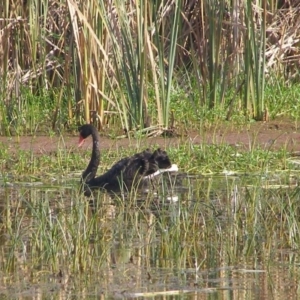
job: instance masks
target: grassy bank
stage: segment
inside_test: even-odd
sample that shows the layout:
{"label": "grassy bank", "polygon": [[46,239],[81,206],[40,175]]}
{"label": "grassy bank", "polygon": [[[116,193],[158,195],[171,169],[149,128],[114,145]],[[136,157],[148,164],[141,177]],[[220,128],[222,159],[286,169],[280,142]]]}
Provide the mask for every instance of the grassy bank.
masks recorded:
{"label": "grassy bank", "polygon": [[[68,106],[68,101],[62,102],[54,129],[52,127],[53,115],[55,108],[55,100],[58,93],[50,94],[46,91],[41,96],[33,95],[29,91],[25,89],[21,97],[23,105],[21,111],[16,107],[7,108],[3,102],[0,106],[0,111],[2,115],[1,135],[15,136],[43,134],[50,135],[76,131],[77,124],[86,122],[80,117],[79,121],[70,122],[69,116],[67,112]],[[200,105],[201,97],[196,89],[192,88],[189,95],[179,86],[174,87],[170,96],[170,124],[169,131],[180,135],[188,133],[191,129],[199,131],[229,124],[233,126],[246,125],[256,121],[246,111],[241,109],[236,109],[232,110],[230,120],[228,120],[228,113],[227,109],[217,107],[210,109],[205,106]],[[292,120],[297,128],[298,121],[300,117],[299,108],[300,87],[296,84],[287,84],[281,80],[273,80],[266,84],[265,93],[265,101],[268,107],[267,114],[267,121],[285,118]],[[105,135],[109,135],[113,137],[121,136],[125,133],[123,125],[118,116],[116,115],[111,118],[110,122],[103,126],[102,131]],[[147,134],[151,135],[159,133],[157,126],[148,125],[151,126],[146,130],[140,127],[130,131],[135,136]],[[148,113],[149,119],[153,123],[157,122],[157,109],[154,99],[149,99]],[[230,107],[232,92],[228,92],[225,99],[225,107]]]}

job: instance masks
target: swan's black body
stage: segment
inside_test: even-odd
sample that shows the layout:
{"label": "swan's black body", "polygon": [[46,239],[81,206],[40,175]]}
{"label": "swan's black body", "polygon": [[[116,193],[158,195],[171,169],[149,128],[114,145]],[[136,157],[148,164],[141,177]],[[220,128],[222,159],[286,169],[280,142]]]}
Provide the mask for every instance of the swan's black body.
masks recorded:
{"label": "swan's black body", "polygon": [[145,177],[155,173],[159,170],[167,169],[172,166],[171,162],[166,152],[158,149],[153,152],[149,151],[148,149],[142,152],[136,154],[130,157],[127,157],[122,159],[112,166],[112,168],[102,175],[96,178],[96,174],[100,160],[100,155],[99,134],[94,126],[87,124],[79,127],[80,139],[80,145],[82,144],[83,140],[92,134],[93,142],[93,146],[91,158],[87,168],[82,175],[82,180],[85,186],[85,194],[90,195],[90,190],[102,188],[107,190],[116,192],[122,190],[131,190],[132,187],[138,187]]}

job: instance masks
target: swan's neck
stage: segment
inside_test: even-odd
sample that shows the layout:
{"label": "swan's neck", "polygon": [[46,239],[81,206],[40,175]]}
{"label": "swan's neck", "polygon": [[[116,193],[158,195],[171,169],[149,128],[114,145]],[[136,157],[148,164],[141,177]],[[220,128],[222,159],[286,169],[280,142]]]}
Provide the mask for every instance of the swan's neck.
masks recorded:
{"label": "swan's neck", "polygon": [[92,179],[96,176],[97,171],[100,161],[100,150],[99,139],[99,135],[97,131],[93,131],[92,136],[93,141],[93,145],[91,157],[90,161],[86,169],[82,174],[82,180],[85,182],[87,182]]}

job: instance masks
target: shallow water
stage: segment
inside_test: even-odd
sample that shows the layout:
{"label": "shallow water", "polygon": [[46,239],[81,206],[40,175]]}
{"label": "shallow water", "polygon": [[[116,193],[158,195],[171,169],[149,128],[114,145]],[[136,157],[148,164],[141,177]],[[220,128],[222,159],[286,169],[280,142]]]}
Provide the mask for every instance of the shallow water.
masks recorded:
{"label": "shallow water", "polygon": [[217,176],[190,176],[179,174],[155,183],[148,191],[114,196],[98,193],[96,197],[94,211],[89,205],[85,198],[78,193],[78,184],[67,177],[59,182],[35,183],[22,182],[0,187],[0,299],[63,298],[143,298],[148,297],[158,299],[265,299],[297,298],[299,288],[299,230],[300,220],[298,213],[299,194],[295,179],[291,174],[274,175],[268,174]]}

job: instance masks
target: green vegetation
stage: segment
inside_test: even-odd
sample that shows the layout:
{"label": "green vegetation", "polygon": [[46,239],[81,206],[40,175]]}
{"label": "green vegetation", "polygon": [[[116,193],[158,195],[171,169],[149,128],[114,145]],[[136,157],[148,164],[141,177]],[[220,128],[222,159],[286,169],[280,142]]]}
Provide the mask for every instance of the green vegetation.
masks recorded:
{"label": "green vegetation", "polygon": [[[285,282],[290,292],[299,281],[298,271],[300,239],[299,200],[299,161],[283,146],[277,150],[273,147],[276,141],[268,141],[261,147],[252,135],[247,145],[230,145],[226,143],[206,143],[207,128],[213,141],[222,137],[216,134],[220,128],[238,130],[251,122],[282,117],[292,119],[297,129],[300,115],[299,55],[299,1],[245,1],[238,5],[238,1],[160,1],[38,0],[13,2],[6,0],[2,8],[0,22],[0,134],[5,135],[31,135],[33,144],[40,133],[51,137],[55,134],[61,135],[61,143],[55,151],[37,155],[31,150],[11,149],[10,145],[0,144],[0,297],[13,298],[50,295],[66,298],[71,296],[125,298],[176,295],[193,291],[197,297],[200,293],[218,293],[219,299],[243,287],[241,298],[253,298],[253,288],[262,287],[266,298],[286,298]],[[167,149],[172,159],[182,172],[177,176],[165,176],[146,193],[138,191],[112,196],[101,192],[94,195],[94,209],[79,190],[79,178],[90,157],[90,153],[64,147],[64,133],[75,130],[78,124],[91,121],[113,138],[128,133],[136,138],[136,149],[103,149],[98,174],[102,173],[120,158],[144,149],[143,139],[146,135],[177,133],[181,145]],[[198,145],[185,136],[192,129],[204,139]]]}
{"label": "green vegetation", "polygon": [[[10,1],[4,1],[0,37],[2,58],[0,62],[1,98],[0,113],[2,134],[25,134],[48,128],[55,130],[85,122],[92,122],[100,128],[114,125],[127,131],[146,128],[157,133],[176,127],[182,122],[189,127],[195,121],[213,123],[219,120],[262,120],[284,114],[298,119],[296,110],[299,94],[297,56],[299,52],[297,43],[299,34],[298,1],[258,1],[255,6],[250,0],[241,3],[226,1],[198,1],[190,3],[185,1],[103,1],[58,1],[48,0],[19,2],[13,5]],[[274,101],[280,94],[282,106],[275,105]]]}
{"label": "green vegetation", "polygon": [[[275,173],[281,170],[283,171],[292,167],[290,160],[291,156],[283,146],[281,150],[275,151],[272,147],[274,143],[268,143],[263,147],[261,147],[253,141],[251,145],[232,146],[225,143],[217,144],[209,144],[203,143],[196,145],[190,140],[184,139],[180,146],[168,148],[172,160],[178,164],[181,171],[191,173],[206,175],[220,175],[224,172],[228,171],[238,174],[262,173],[266,172]],[[63,178],[67,179],[71,172],[75,171],[79,172],[75,179],[78,181],[80,176],[80,171],[84,169],[90,157],[90,152],[64,148],[64,143],[62,138],[61,145],[62,148],[50,153],[40,154],[34,154],[31,150],[8,149],[6,145],[2,144],[0,150],[1,176],[5,179],[8,175],[14,177],[13,181],[28,181],[43,180],[44,183],[48,183],[54,178],[57,180]],[[98,173],[102,173],[122,157],[128,156],[145,149],[144,143],[138,140],[136,148],[121,148],[117,150],[113,147],[109,150],[105,149],[101,150],[101,162]],[[32,137],[32,143],[35,143],[35,137]]]}
{"label": "green vegetation", "polygon": [[[40,96],[34,96],[27,91],[22,94],[23,107],[20,112],[17,107],[7,108],[4,104],[0,105],[0,110],[3,114],[3,120],[0,126],[1,134],[10,135],[33,135],[42,133],[48,135],[59,132],[64,132],[70,129],[76,129],[75,124],[68,126],[68,115],[67,110],[68,102],[62,103],[57,115],[57,124],[54,130],[50,125],[53,120],[53,112],[55,105],[55,95],[50,95],[46,93]],[[234,125],[244,125],[254,121],[249,115],[245,115],[242,110],[236,110],[231,116],[230,122],[227,122],[227,115],[226,111],[218,107],[209,110],[205,107],[199,107],[199,94],[196,93],[188,97],[184,91],[178,85],[172,92],[170,104],[171,119],[170,124],[179,135],[188,133],[190,129],[200,130],[209,128],[226,123]],[[300,92],[300,86],[293,84],[287,85],[282,81],[276,81],[276,84],[267,84],[265,89],[264,96],[265,102],[268,107],[268,111],[270,119],[285,117],[289,118],[294,121],[297,129],[300,116],[299,98]],[[109,130],[104,127],[104,132],[110,136],[118,136],[123,134],[122,128],[117,118],[113,118],[109,126]],[[148,115],[153,121],[157,122],[157,113],[155,103],[150,101],[148,108]],[[227,100],[233,94],[228,92]],[[79,122],[83,123],[84,121],[81,117]],[[225,105],[230,105],[229,99]],[[154,125],[150,130],[157,128]]]}
{"label": "green vegetation", "polygon": [[[135,191],[126,196],[122,195],[111,197],[104,193],[95,194],[96,208],[93,213],[88,202],[78,189],[79,170],[84,168],[91,153],[58,149],[49,155],[33,155],[31,151],[17,150],[13,157],[2,144],[0,151],[2,174],[0,228],[1,250],[0,261],[1,287],[0,293],[12,297],[25,292],[33,284],[42,294],[71,293],[77,294],[84,290],[95,295],[112,296],[116,293],[134,294],[170,292],[172,294],[195,291],[199,293],[209,292],[204,288],[211,288],[215,292],[222,293],[228,289],[217,282],[212,286],[205,272],[217,272],[211,278],[221,282],[227,278],[220,270],[224,268],[231,272],[252,272],[255,279],[259,271],[272,280],[283,267],[293,271],[293,260],[289,263],[284,259],[273,259],[281,254],[282,249],[291,254],[300,247],[298,208],[300,194],[295,179],[299,174],[296,158],[292,158],[285,149],[274,151],[249,146],[249,151],[240,151],[226,144],[213,145],[186,143],[169,150],[172,159],[178,163],[182,172],[189,171],[188,176],[167,177],[156,185],[154,190],[145,194]],[[100,173],[122,156],[132,154],[136,149],[125,149],[118,153],[108,150],[103,151]],[[234,278],[234,282],[247,285],[247,279]],[[139,285],[127,284],[131,279]],[[270,280],[267,285],[278,285]],[[292,276],[296,280],[297,272]]]}

